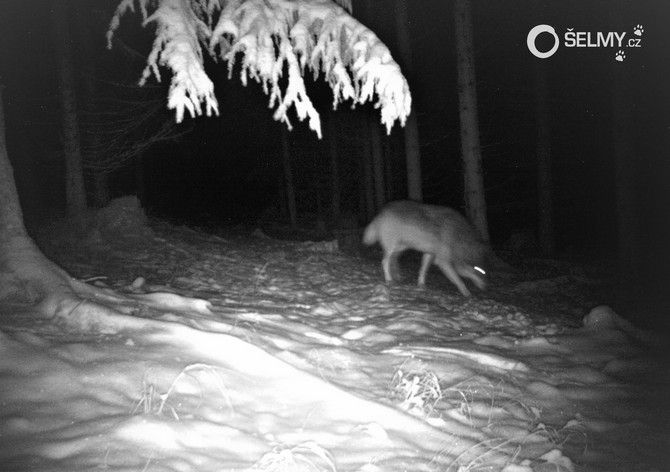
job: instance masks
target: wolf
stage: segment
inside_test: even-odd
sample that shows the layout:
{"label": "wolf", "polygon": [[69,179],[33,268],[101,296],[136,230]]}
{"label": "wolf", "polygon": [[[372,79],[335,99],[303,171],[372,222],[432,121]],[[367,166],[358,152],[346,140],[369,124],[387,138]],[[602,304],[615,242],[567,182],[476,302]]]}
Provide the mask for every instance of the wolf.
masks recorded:
{"label": "wolf", "polygon": [[470,296],[470,292],[461,277],[469,279],[482,291],[486,286],[483,276],[485,272],[479,265],[484,263],[491,250],[487,243],[483,241],[474,228],[462,215],[455,210],[447,207],[423,204],[408,200],[388,203],[364,230],[363,243],[368,246],[379,242],[383,250],[382,268],[386,282],[392,282],[392,266],[397,267],[398,256],[409,248],[423,253],[418,279],[418,286],[424,286],[427,272],[431,264],[435,264],[458,289],[463,296]]}

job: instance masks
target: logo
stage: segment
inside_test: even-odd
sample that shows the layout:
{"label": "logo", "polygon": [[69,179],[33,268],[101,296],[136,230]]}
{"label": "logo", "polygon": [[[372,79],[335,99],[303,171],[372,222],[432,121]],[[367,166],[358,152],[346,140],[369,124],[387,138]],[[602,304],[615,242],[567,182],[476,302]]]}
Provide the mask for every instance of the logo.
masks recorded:
{"label": "logo", "polygon": [[[553,27],[543,24],[542,25],[538,25],[531,29],[527,37],[527,46],[531,53],[537,57],[543,59],[550,57],[556,52],[559,46],[559,39]],[[548,33],[552,35],[554,39],[554,45],[546,52],[540,52],[537,48],[535,43],[538,36],[543,33]]]}
{"label": "logo", "polygon": [[[629,36],[626,32],[605,32],[575,31],[575,28],[567,28],[563,36],[563,40],[562,45],[567,48],[613,48],[617,49],[614,55],[614,59],[619,62],[623,62],[627,55],[625,48],[637,48],[641,47],[644,28],[641,24],[637,24],[632,30],[632,35]],[[532,28],[527,35],[527,46],[530,52],[535,56],[541,59],[545,59],[554,55],[562,43],[553,26],[541,24]],[[553,45],[546,51],[540,51],[536,46],[537,38],[543,34],[547,34],[553,36]]]}

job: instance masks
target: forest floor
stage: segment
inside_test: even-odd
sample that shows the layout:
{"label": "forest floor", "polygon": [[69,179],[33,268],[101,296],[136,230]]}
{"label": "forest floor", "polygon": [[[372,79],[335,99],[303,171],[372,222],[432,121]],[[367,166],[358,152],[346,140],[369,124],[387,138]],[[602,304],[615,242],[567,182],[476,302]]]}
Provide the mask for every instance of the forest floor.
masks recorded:
{"label": "forest floor", "polygon": [[[28,312],[0,306],[0,462],[5,470],[66,471],[213,471],[253,469],[271,471],[502,471],[506,472],[589,471],[670,471],[670,382],[663,334],[638,328],[605,306],[612,286],[603,280],[603,269],[549,260],[514,260],[514,270],[492,274],[487,290],[465,299],[437,270],[430,270],[426,289],[414,286],[419,261],[412,255],[401,259],[404,282],[384,285],[378,251],[343,251],[336,241],[280,241],[257,231],[232,230],[215,234],[153,221],[150,228],[111,239],[104,236],[77,242],[52,232],[37,239],[49,257],[79,279],[127,293],[163,292],[168,309],[138,309],[135,314],[151,323],[152,330],[125,328],[121,317],[117,333],[75,333],[52,326]],[[208,309],[190,309],[188,304],[170,303],[169,293],[209,301]]]}

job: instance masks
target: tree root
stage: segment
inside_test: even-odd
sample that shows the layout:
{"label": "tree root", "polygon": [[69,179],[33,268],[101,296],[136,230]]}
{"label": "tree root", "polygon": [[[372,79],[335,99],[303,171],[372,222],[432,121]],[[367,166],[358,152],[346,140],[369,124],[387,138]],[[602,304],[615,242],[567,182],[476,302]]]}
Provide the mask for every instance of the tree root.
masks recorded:
{"label": "tree root", "polygon": [[74,278],[44,256],[32,241],[28,237],[14,238],[0,263],[3,270],[0,274],[0,301],[11,299],[25,305],[35,305],[39,314],[64,329],[70,331],[115,334],[124,329],[138,329],[149,328],[150,323],[148,319],[134,316],[147,309],[162,311],[177,311],[211,315],[211,304],[206,300],[190,298],[171,293],[123,294],[110,289],[92,286]]}

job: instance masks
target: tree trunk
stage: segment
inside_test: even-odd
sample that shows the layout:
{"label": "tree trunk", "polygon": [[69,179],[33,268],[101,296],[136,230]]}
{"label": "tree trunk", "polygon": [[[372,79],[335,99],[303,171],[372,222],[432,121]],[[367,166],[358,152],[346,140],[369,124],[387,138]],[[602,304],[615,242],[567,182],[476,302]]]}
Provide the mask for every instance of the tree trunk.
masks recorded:
{"label": "tree trunk", "polygon": [[[28,235],[23,222],[23,216],[14,179],[13,170],[8,155],[6,143],[4,109],[2,97],[2,87],[0,84],[0,300],[10,300],[16,303],[31,303],[44,302],[55,293],[71,293],[70,279],[67,274],[46,258]],[[63,303],[47,303],[42,305],[42,311],[49,315],[55,315],[58,308],[64,309]]]}
{"label": "tree trunk", "polygon": [[62,135],[65,165],[66,187],[66,202],[67,212],[70,217],[82,225],[87,205],[83,177],[83,170],[80,135],[77,114],[74,71],[68,16],[68,2],[61,0],[55,0],[51,1],[52,9],[52,19],[55,36],[56,56],[58,67],[58,80],[63,126]]}
{"label": "tree trunk", "polygon": [[276,180],[276,185],[278,198],[280,203],[279,208],[280,216],[282,221],[288,219],[288,204],[286,194],[286,189],[284,183],[284,179],[283,172],[277,167]]}
{"label": "tree trunk", "polygon": [[394,160],[394,155],[392,151],[390,139],[387,136],[387,139],[384,139],[382,143],[383,147],[384,162],[385,184],[385,201],[388,202],[393,199],[394,191],[393,168]]}
{"label": "tree trunk", "polygon": [[18,237],[28,237],[23,222],[23,216],[18,197],[18,193],[15,184],[13,170],[8,157],[8,153],[6,143],[4,109],[2,98],[2,94],[4,86],[0,85],[0,241],[1,245],[0,248],[4,248],[7,242],[12,239]]}
{"label": "tree trunk", "polygon": [[295,193],[291,163],[291,159],[288,136],[288,132],[282,125],[281,132],[281,138],[282,160],[285,186],[290,225],[294,228],[297,224],[297,219]]}
{"label": "tree trunk", "polygon": [[538,60],[535,67],[536,90],[535,97],[536,101],[537,139],[536,145],[537,165],[538,205],[538,236],[540,247],[544,255],[551,256],[555,251],[555,241],[553,215],[553,191],[551,165],[551,142],[550,117],[547,98],[548,98],[547,75],[546,65]]}
{"label": "tree trunk", "polygon": [[[138,312],[143,306],[158,309],[170,309],[158,294],[120,295],[111,290],[94,287],[73,278],[45,257],[26,232],[6,143],[4,109],[2,97],[2,87],[0,83],[0,302],[11,303],[13,309],[20,310],[28,304],[37,313],[62,328],[75,331],[114,334],[123,328],[147,329],[148,322],[141,317],[124,315]],[[192,303],[196,300],[185,299],[174,304]],[[210,313],[208,308],[203,308],[204,313]]]}
{"label": "tree trunk", "polygon": [[338,135],[338,126],[333,112],[328,116],[327,123],[328,129],[327,134],[328,148],[330,165],[331,181],[331,210],[333,223],[336,227],[340,218],[341,206],[341,182],[339,176],[339,162],[338,143],[337,139]]}
{"label": "tree trunk", "polygon": [[[362,168],[361,191],[365,220],[370,220],[375,213],[374,196],[374,185],[372,171],[372,157],[371,144],[369,139],[364,139],[364,144],[363,157],[360,161]],[[366,119],[364,114],[359,119],[363,120]],[[365,125],[365,122],[361,124]]]}
{"label": "tree trunk", "polygon": [[318,152],[313,157],[311,161],[313,176],[310,180],[314,193],[314,197],[316,205],[316,222],[315,220],[316,231],[321,234],[325,233],[326,229],[326,219],[324,206],[322,196],[322,186],[323,182],[322,161],[323,157],[322,153]]}
{"label": "tree trunk", "polygon": [[109,182],[109,177],[107,173],[93,169],[92,174],[92,197],[96,208],[101,208],[107,205],[110,201]]}
{"label": "tree trunk", "polygon": [[412,200],[420,202],[423,200],[422,181],[421,161],[419,139],[418,123],[416,117],[415,107],[414,105],[412,111],[407,120],[404,129],[404,143],[406,159],[406,164],[408,191],[408,197]]}
{"label": "tree trunk", "polygon": [[[89,21],[85,15],[86,11],[80,11],[86,5],[80,0],[77,4],[78,15],[77,19],[78,39],[81,46],[81,53],[83,57],[83,72],[82,76],[83,96],[82,108],[92,117],[97,110],[97,89],[95,77],[96,65],[96,58],[95,48],[102,49],[100,34]],[[90,185],[88,189],[89,195],[92,199],[94,207],[101,208],[107,205],[110,201],[108,172],[95,166],[99,161],[98,151],[101,144],[100,133],[83,123],[80,128],[83,132],[82,141],[84,145],[83,164],[87,178],[86,183]]]}
{"label": "tree trunk", "polygon": [[[636,182],[640,181],[637,171],[636,154],[634,150],[632,131],[635,127],[631,114],[634,107],[632,92],[635,88],[631,76],[631,63],[613,61],[611,100],[612,116],[612,150],[614,161],[614,174],[617,247],[617,256],[620,274],[627,289],[631,289],[631,282],[636,281],[655,273],[656,267],[642,267],[642,253],[643,247],[640,223],[637,212],[637,191]],[[613,24],[625,24],[631,16],[631,3],[622,0],[611,3],[608,13],[608,20]]]}
{"label": "tree trunk", "polygon": [[464,194],[466,214],[477,229],[484,240],[489,239],[482,169],[482,159],[478,123],[473,36],[473,32],[470,0],[455,0],[455,21],[458,85],[459,107],[462,157],[464,174]]}
{"label": "tree trunk", "polygon": [[630,68],[625,64],[615,63],[619,70],[614,70],[614,81],[612,93],[613,123],[612,133],[615,168],[616,206],[617,236],[617,250],[621,273],[629,275],[639,272],[640,248],[640,238],[636,208],[636,191],[635,184],[638,179],[636,175],[635,156],[633,150],[631,132],[632,127],[630,114],[632,107],[630,78],[629,74]]}
{"label": "tree trunk", "polygon": [[135,155],[134,162],[134,170],[135,192],[137,197],[142,205],[142,206],[146,206],[146,184],[144,160],[144,154],[141,152]]}
{"label": "tree trunk", "polygon": [[369,115],[368,126],[370,141],[370,149],[372,169],[372,176],[374,188],[374,202],[375,212],[379,211],[385,202],[384,168],[384,164],[381,132],[380,125],[377,121],[375,115]]}
{"label": "tree trunk", "polygon": [[[420,146],[418,123],[416,116],[416,102],[414,102],[411,113],[407,119],[404,129],[404,142],[406,165],[408,197],[413,200],[420,202],[423,200]],[[412,71],[412,56],[409,32],[407,22],[407,9],[405,0],[395,0],[395,7],[396,29],[399,55],[407,76],[407,70]]]}

